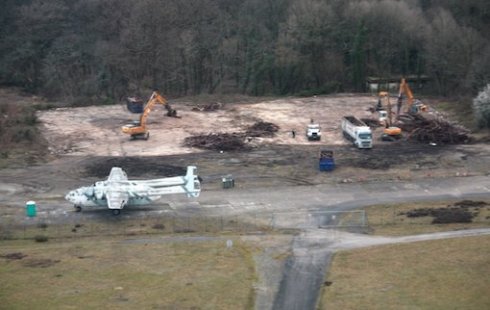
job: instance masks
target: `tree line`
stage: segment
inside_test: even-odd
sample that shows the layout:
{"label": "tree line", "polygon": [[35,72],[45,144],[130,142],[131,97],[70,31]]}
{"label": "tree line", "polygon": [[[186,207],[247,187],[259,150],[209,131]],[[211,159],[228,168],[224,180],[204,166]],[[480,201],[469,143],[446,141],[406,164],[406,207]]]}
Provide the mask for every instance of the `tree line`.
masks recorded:
{"label": "tree line", "polygon": [[431,81],[431,93],[439,95],[476,95],[490,80],[490,1],[485,0],[186,0],[4,0],[0,18],[0,84],[20,86],[27,91],[65,100],[115,101],[124,95],[157,89],[170,97],[206,93],[241,93],[250,95],[316,93],[343,91],[363,91],[367,76],[427,75]]}

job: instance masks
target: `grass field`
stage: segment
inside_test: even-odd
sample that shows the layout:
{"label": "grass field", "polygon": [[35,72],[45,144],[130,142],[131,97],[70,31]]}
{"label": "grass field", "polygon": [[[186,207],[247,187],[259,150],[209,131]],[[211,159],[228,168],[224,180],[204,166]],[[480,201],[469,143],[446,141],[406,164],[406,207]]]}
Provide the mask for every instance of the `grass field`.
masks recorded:
{"label": "grass field", "polygon": [[430,208],[435,209],[443,208],[444,209],[453,208],[458,201],[440,201],[436,202],[404,203],[371,206],[363,209],[366,211],[367,221],[372,234],[377,235],[392,236],[411,235],[416,234],[475,228],[490,227],[490,203],[479,208],[473,207],[468,208],[468,212],[478,214],[473,218],[471,223],[431,224],[434,218],[430,216],[414,217],[407,217],[407,212],[417,210]]}
{"label": "grass field", "polygon": [[[208,232],[202,236],[184,233],[187,228],[196,226],[188,221],[179,221],[153,220],[77,223],[59,225],[39,223],[20,229],[14,225],[7,226],[0,241],[0,309],[230,309],[250,309],[254,307],[255,297],[254,285],[257,279],[253,254],[260,250],[258,245],[247,243],[230,231],[225,234],[210,233],[216,225],[211,222],[205,224],[199,231]],[[320,309],[484,309],[490,307],[487,291],[490,285],[487,275],[490,268],[490,237],[486,236],[384,246],[336,253],[326,280],[332,285],[324,287],[320,303]],[[488,205],[466,208],[475,215],[473,223],[447,224],[432,225],[432,216],[409,218],[406,213],[413,210],[448,208],[453,207],[456,201],[371,206],[365,209],[370,231],[377,235],[406,235],[490,226],[490,209]],[[46,236],[46,242],[35,242],[36,236]],[[218,221],[222,230],[229,226],[226,222]],[[233,247],[227,248],[226,239],[233,240]],[[234,221],[235,231],[241,231],[241,226]]]}
{"label": "grass field", "polygon": [[[114,237],[67,239],[37,243],[32,240],[14,240],[0,241],[0,308],[5,309],[244,309],[253,308],[255,273],[251,247],[229,235],[228,239],[233,240],[233,247],[227,247],[225,239],[209,237],[188,237],[181,235],[177,237],[148,236],[137,239]],[[7,256],[25,256],[20,259],[7,258]]]}
{"label": "grass field", "polygon": [[342,252],[336,254],[326,281],[332,282],[330,286],[324,286],[319,309],[490,309],[490,278],[488,274],[490,267],[490,236],[483,236],[421,242],[409,244],[389,245]]}

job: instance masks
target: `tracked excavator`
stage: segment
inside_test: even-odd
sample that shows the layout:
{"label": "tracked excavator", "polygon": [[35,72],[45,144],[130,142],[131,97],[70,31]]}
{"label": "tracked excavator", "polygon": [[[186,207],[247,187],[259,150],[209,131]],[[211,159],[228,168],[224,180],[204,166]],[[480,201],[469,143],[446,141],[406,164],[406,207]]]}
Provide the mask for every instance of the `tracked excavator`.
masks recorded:
{"label": "tracked excavator", "polygon": [[167,111],[167,116],[172,117],[177,117],[177,111],[170,106],[164,97],[159,94],[158,92],[154,91],[148,101],[144,108],[143,112],[140,116],[139,121],[136,121],[130,124],[128,124],[122,127],[123,132],[130,135],[131,140],[136,139],[141,139],[148,140],[150,135],[150,134],[147,128],[147,119],[151,111],[155,104],[162,104]]}
{"label": "tracked excavator", "polygon": [[[382,141],[392,141],[400,139],[402,135],[401,128],[393,126],[392,117],[393,116],[392,107],[389,96],[389,92],[380,92],[378,96],[378,104],[376,108],[379,114],[379,120],[381,125],[384,126],[383,133],[381,137]],[[386,111],[382,104],[383,100],[385,103]]]}
{"label": "tracked excavator", "polygon": [[413,94],[408,84],[404,78],[402,78],[400,84],[398,99],[397,106],[397,115],[399,115],[403,101],[403,97],[404,95],[408,98],[406,113],[409,114],[418,114],[419,112],[423,112],[427,111],[427,106],[423,104],[423,103],[416,99],[414,99]]}

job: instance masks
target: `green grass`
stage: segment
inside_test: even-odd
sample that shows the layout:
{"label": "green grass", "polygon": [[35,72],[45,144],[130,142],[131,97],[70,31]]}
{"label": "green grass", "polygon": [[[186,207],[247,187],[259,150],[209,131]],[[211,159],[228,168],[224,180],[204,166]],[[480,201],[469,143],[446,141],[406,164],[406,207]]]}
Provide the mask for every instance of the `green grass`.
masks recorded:
{"label": "green grass", "polygon": [[[219,233],[222,234],[231,234],[260,231],[270,231],[269,218],[256,218],[243,215],[239,217],[197,217],[193,216],[178,218],[171,216],[163,216],[155,218],[135,219],[126,219],[114,217],[107,220],[99,221],[85,220],[82,218],[73,223],[55,224],[49,224],[49,218],[47,221],[41,218],[37,218],[26,220],[30,222],[19,223],[12,221],[9,223],[6,219],[0,226],[0,240],[5,239],[13,240],[16,239],[34,239],[38,236],[44,236],[50,240],[54,240],[70,238],[82,238],[100,236],[133,236],[194,233],[211,234]],[[16,216],[22,216],[21,210],[16,210]]]}
{"label": "green grass", "polygon": [[490,295],[488,291],[490,284],[489,270],[490,236],[480,237],[471,237],[382,246],[342,252],[336,254],[326,279],[333,283],[329,286],[324,286],[318,309],[490,309]]}
{"label": "green grass", "polygon": [[243,309],[252,308],[254,303],[254,294],[252,286],[255,280],[254,265],[250,247],[239,240],[235,240],[233,248],[227,249],[223,240],[185,241],[176,242],[156,236],[150,236],[151,240],[143,242],[129,242],[121,237],[99,237],[70,240],[49,241],[45,243],[36,243],[32,240],[24,241],[0,241],[0,255],[19,252],[27,256],[19,260],[0,259],[0,306],[5,309],[149,309],[155,308],[174,309]]}

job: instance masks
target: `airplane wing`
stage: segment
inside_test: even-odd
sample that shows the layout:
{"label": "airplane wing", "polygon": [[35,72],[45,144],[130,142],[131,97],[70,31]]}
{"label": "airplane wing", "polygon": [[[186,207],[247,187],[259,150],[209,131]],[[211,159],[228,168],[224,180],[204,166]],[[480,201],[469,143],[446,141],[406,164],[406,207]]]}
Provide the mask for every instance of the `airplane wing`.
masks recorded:
{"label": "airplane wing", "polygon": [[111,209],[122,209],[128,202],[129,198],[129,194],[125,188],[120,182],[123,182],[128,180],[125,172],[119,167],[112,167],[111,171],[107,180],[106,185],[105,195],[107,200],[108,208]]}
{"label": "airplane wing", "polygon": [[128,192],[124,191],[119,188],[117,188],[117,185],[113,186],[107,189],[105,194],[106,194],[107,203],[109,209],[121,209],[127,204],[129,197],[129,196]]}
{"label": "airplane wing", "polygon": [[112,167],[112,168],[108,177],[107,181],[127,181],[128,179],[126,173],[119,167]]}

